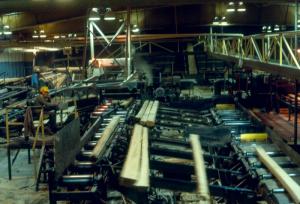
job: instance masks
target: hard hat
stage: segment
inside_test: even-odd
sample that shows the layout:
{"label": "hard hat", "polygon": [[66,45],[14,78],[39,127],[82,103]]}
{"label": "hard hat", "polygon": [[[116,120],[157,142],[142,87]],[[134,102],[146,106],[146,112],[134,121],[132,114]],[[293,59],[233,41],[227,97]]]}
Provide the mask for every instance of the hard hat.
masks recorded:
{"label": "hard hat", "polygon": [[40,93],[42,94],[47,93],[49,93],[49,90],[47,86],[42,86],[40,89]]}

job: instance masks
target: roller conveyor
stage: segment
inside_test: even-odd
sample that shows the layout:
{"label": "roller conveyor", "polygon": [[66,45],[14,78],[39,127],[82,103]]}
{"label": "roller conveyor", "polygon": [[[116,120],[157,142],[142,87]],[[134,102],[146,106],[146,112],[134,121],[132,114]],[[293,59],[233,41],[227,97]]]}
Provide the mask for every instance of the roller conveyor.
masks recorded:
{"label": "roller conveyor", "polygon": [[[190,133],[199,134],[203,150],[203,156],[209,181],[209,189],[213,198],[223,203],[255,203],[262,200],[261,194],[264,198],[280,203],[291,202],[288,194],[258,159],[255,152],[255,145],[262,145],[270,156],[293,178],[300,179],[299,168],[287,157],[283,151],[269,141],[261,142],[244,142],[239,139],[241,133],[252,133],[263,132],[262,127],[250,119],[248,115],[239,110],[212,111],[200,112],[183,109],[160,107],[158,113],[155,127],[149,131],[149,165],[151,190],[146,192],[135,191],[135,189],[126,188],[122,193],[137,203],[148,203],[147,201],[139,202],[130,196],[135,194],[147,200],[148,196],[152,198],[162,189],[166,191],[192,192],[196,190],[195,174],[193,164],[193,158],[188,137]],[[123,137],[116,140],[112,139],[111,143],[121,145],[115,150],[109,145],[104,147],[108,149],[102,154],[101,159],[93,157],[93,151],[98,142],[102,138],[106,126],[112,121],[112,117],[117,115],[122,117],[122,121],[128,122],[128,126],[131,126],[133,121],[129,122],[124,119],[127,115],[127,111],[116,111],[103,118],[100,126],[94,132],[90,140],[85,143],[73,164],[67,169],[66,174],[61,177],[61,187],[67,186],[70,190],[78,189],[83,193],[91,193],[81,189],[97,189],[104,188],[112,182],[114,187],[118,182],[122,162],[127,151],[128,137]],[[107,159],[108,154],[112,158],[120,158],[116,164]]]}
{"label": "roller conveyor", "polygon": [[[262,193],[262,196],[270,203],[276,203],[283,204],[292,202],[291,198],[285,190],[274,177],[258,159],[254,148],[258,145],[263,147],[268,155],[286,172],[294,179],[300,183],[300,173],[299,168],[296,164],[291,161],[289,157],[283,152],[274,144],[270,143],[270,141],[262,142],[241,142],[238,136],[242,133],[248,133],[263,132],[261,127],[258,127],[256,131],[255,128],[247,128],[247,126],[240,126],[240,124],[231,124],[233,129],[231,132],[237,142],[235,145],[237,146],[237,152],[239,152],[240,157],[244,159],[244,164],[248,165],[249,172],[254,172],[255,177],[258,179],[259,183],[258,187]],[[232,111],[226,111],[226,113],[219,111],[216,112],[218,118],[224,122],[224,124],[228,124],[228,121],[233,122],[230,119],[230,114],[232,114],[234,118],[240,117],[240,120],[244,120],[245,117],[248,121],[250,117],[246,115],[237,110],[236,109],[237,114]],[[248,125],[255,124],[251,121],[249,122],[253,123]]]}
{"label": "roller conveyor", "polygon": [[[114,139],[118,133],[120,125],[117,126],[114,132],[110,135],[104,148],[99,157],[95,157],[94,150],[99,142],[102,138],[108,124],[112,123],[112,118],[117,115],[121,117],[123,122],[126,115],[125,111],[113,111],[107,106],[107,111],[111,111],[111,114],[107,114],[103,113],[103,116],[100,116],[101,120],[101,124],[98,125],[98,128],[94,129],[94,133],[89,134],[93,134],[88,142],[82,147],[73,164],[68,167],[67,174],[63,175],[57,183],[59,189],[60,188],[59,192],[51,190],[53,200],[51,202],[55,203],[57,199],[58,200],[63,200],[65,199],[61,196],[65,194],[65,198],[70,199],[74,198],[86,200],[92,200],[96,199],[101,193],[103,186],[100,185],[105,177],[102,175],[103,171],[102,168],[108,168],[101,165],[103,159],[103,162],[109,153],[110,155],[111,147],[114,143]],[[70,189],[77,189],[77,188],[81,190],[76,193],[67,190]],[[92,191],[87,189],[95,189]],[[90,194],[91,196],[85,196]]]}

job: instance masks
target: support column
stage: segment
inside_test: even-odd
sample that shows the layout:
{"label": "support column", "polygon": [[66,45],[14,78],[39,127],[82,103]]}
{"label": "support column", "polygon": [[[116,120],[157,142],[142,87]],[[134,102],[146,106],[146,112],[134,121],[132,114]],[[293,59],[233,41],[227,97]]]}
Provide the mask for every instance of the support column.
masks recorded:
{"label": "support column", "polygon": [[210,30],[210,52],[213,52],[213,28],[211,25]]}
{"label": "support column", "polygon": [[90,45],[90,58],[93,60],[95,56],[94,53],[94,36],[93,31],[94,33],[93,28],[93,23],[91,20],[89,23],[89,29]]}
{"label": "support column", "polygon": [[298,125],[297,121],[298,119],[298,80],[295,80],[295,97],[294,112],[294,144],[297,145],[297,141],[298,129],[297,131]]}
{"label": "support column", "polygon": [[125,72],[125,76],[128,78],[130,76],[131,72],[131,17],[130,15],[131,11],[129,6],[127,9],[126,30],[127,30],[126,35],[126,46],[125,59],[126,65]]}
{"label": "support column", "polygon": [[[298,0],[295,0],[295,11],[294,18],[295,16],[294,29],[296,31],[298,31],[298,27],[299,13],[299,5]],[[295,48],[294,52],[296,56],[297,54],[298,42],[298,38],[296,33],[295,35]]]}

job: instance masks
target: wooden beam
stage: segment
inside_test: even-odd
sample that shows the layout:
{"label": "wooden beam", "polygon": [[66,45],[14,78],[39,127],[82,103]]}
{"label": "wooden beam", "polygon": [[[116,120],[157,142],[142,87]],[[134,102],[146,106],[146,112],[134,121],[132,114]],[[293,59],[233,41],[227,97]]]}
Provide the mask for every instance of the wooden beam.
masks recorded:
{"label": "wooden beam", "polygon": [[96,158],[99,156],[107,142],[110,137],[118,125],[120,120],[120,116],[114,116],[110,122],[106,127],[102,134],[101,138],[98,141],[92,152],[92,156]]}
{"label": "wooden beam", "polygon": [[148,116],[148,118],[146,124],[149,127],[154,127],[156,119],[156,117],[159,105],[159,101],[156,100],[153,104]]}
{"label": "wooden beam", "polygon": [[190,134],[189,138],[190,138],[191,147],[192,147],[194,163],[195,173],[197,181],[197,193],[198,191],[200,197],[201,203],[209,203],[210,201],[210,196],[208,183],[206,171],[201,144],[199,138],[199,136],[195,134]]}
{"label": "wooden beam", "polygon": [[256,147],[256,152],[260,161],[262,162],[275,177],[287,191],[295,203],[299,204],[300,202],[300,186],[283,170],[265,151],[262,147]]}
{"label": "wooden beam", "polygon": [[135,117],[136,119],[140,120],[143,116],[147,108],[149,101],[148,100],[144,101],[144,102],[139,112],[138,113]]}
{"label": "wooden beam", "polygon": [[144,113],[143,117],[142,117],[140,122],[141,122],[142,125],[146,125],[150,111],[154,103],[154,101],[150,101],[145,112]]}
{"label": "wooden beam", "polygon": [[140,125],[136,124],[134,127],[126,158],[121,172],[120,179],[120,184],[127,186],[127,185],[131,185],[136,182],[139,178],[140,174],[141,156],[142,142],[142,137],[143,127]]}
{"label": "wooden beam", "polygon": [[149,157],[148,138],[148,128],[144,127],[143,126],[142,141],[141,160],[140,175],[138,180],[134,183],[134,187],[139,188],[139,190],[145,190],[149,189],[150,185],[149,178]]}

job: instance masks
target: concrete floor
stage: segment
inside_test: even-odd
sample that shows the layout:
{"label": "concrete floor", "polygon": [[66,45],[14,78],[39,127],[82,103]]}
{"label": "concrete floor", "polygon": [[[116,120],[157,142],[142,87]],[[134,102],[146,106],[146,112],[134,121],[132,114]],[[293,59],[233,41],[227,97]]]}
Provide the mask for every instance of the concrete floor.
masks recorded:
{"label": "concrete floor", "polygon": [[[1,148],[0,151],[0,203],[3,204],[45,204],[49,203],[48,198],[48,191],[46,185],[41,185],[40,191],[38,192],[35,191],[35,181],[33,173],[34,172],[33,168],[34,164],[28,164],[27,150],[21,150],[15,162],[12,167],[12,180],[8,180],[8,164],[6,152],[6,149]],[[13,150],[12,153],[12,159],[17,151]]]}

